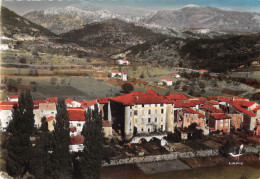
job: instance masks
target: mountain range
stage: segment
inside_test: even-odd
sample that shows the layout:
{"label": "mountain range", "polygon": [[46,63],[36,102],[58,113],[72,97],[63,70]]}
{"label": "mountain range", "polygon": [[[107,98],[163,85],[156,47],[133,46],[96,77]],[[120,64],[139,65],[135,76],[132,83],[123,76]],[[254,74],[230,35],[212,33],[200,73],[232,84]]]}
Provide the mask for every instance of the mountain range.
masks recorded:
{"label": "mountain range", "polygon": [[[178,32],[171,30],[173,34],[178,34],[175,36],[160,33],[135,23],[126,22],[118,19],[110,19],[85,25],[81,28],[57,35],[43,27],[32,22],[20,16],[6,8],[2,7],[1,15],[2,17],[2,30],[1,35],[14,39],[14,48],[30,51],[34,49],[40,52],[52,54],[70,55],[88,58],[98,57],[105,60],[112,58],[126,57],[131,61],[143,62],[143,64],[152,63],[156,65],[173,66],[179,66],[196,69],[204,68],[213,71],[219,72],[224,71],[228,71],[241,66],[248,66],[254,61],[259,61],[260,53],[259,45],[260,43],[260,33],[243,34],[213,33],[209,30],[204,29],[194,30],[186,30],[182,32]],[[190,8],[198,8],[196,7],[187,7]]]}
{"label": "mountain range", "polygon": [[139,8],[134,9],[129,7],[115,8],[110,9],[106,8],[96,7],[94,8],[85,6],[80,8],[76,7],[68,6],[64,8],[52,8],[44,10],[30,12],[22,16],[48,29],[57,34],[64,33],[74,29],[78,29],[87,24],[93,23],[115,18],[128,22],[132,22],[139,25],[151,28],[167,28],[181,31],[189,29],[207,29],[217,31],[249,32],[260,32],[260,16],[258,13],[248,12],[240,12],[220,10],[216,8],[196,6],[197,5],[188,5],[181,8],[156,11],[151,11]]}

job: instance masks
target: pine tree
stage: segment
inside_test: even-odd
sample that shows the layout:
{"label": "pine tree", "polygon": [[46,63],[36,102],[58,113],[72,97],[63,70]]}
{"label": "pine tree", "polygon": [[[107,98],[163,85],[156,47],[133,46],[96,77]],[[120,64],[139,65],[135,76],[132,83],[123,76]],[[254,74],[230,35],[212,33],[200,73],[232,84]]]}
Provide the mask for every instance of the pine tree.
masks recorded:
{"label": "pine tree", "polygon": [[20,178],[28,171],[29,163],[32,159],[30,154],[32,150],[32,145],[30,139],[35,131],[34,124],[33,104],[33,100],[29,91],[25,93],[21,93],[18,100],[19,106],[15,105],[13,109],[12,119],[7,129],[7,132],[9,136],[7,147],[8,152],[6,162],[6,167],[8,174],[16,178]]}
{"label": "pine tree", "polygon": [[72,170],[71,155],[69,151],[69,147],[70,137],[69,132],[70,134],[69,124],[69,120],[66,105],[64,101],[65,100],[59,100],[58,103],[57,108],[56,121],[54,125],[53,137],[53,141],[52,148],[53,146],[53,151],[51,159],[51,163],[53,164],[51,173],[52,171],[53,178],[70,178],[71,170]]}
{"label": "pine tree", "polygon": [[84,138],[84,148],[83,153],[81,157],[80,164],[82,175],[86,178],[96,179],[100,177],[100,172],[102,161],[103,140],[104,136],[102,130],[102,117],[97,105],[95,105],[95,108],[92,112],[89,108],[86,117],[86,121],[84,125],[83,132],[82,131]]}

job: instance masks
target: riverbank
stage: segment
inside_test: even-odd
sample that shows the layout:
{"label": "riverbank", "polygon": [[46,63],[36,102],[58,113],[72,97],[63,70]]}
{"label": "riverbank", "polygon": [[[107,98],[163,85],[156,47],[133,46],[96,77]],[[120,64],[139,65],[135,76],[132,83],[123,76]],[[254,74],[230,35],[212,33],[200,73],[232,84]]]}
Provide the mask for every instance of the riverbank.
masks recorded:
{"label": "riverbank", "polygon": [[210,157],[191,158],[182,160],[163,161],[162,163],[158,162],[152,162],[143,164],[133,165],[122,165],[106,167],[103,167],[101,173],[101,179],[115,179],[113,178],[121,179],[138,178],[136,179],[151,178],[161,178],[159,179],[168,178],[203,178],[207,179],[212,178],[227,178],[231,179],[248,178],[260,178],[260,161],[257,155],[246,155],[241,157],[239,161],[232,159],[234,158],[220,156]]}

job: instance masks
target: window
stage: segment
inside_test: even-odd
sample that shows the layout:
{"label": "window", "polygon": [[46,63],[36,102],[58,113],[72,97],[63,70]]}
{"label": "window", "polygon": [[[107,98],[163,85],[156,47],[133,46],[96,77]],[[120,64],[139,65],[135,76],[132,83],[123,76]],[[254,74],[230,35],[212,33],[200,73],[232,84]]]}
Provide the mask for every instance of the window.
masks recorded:
{"label": "window", "polygon": [[163,105],[164,104],[160,104],[161,108]]}
{"label": "window", "polygon": [[51,112],[51,114],[54,114],[54,112]]}
{"label": "window", "polygon": [[9,122],[6,122],[7,125]]}
{"label": "window", "polygon": [[148,132],[150,132],[150,129],[148,129]]}
{"label": "window", "polygon": [[138,115],[138,111],[136,109],[134,112],[134,115]]}
{"label": "window", "polygon": [[220,127],[223,127],[223,122],[220,122]]}
{"label": "window", "polygon": [[228,123],[225,123],[225,127],[228,127]]}
{"label": "window", "polygon": [[152,122],[151,121],[151,118],[148,118],[148,123]]}
{"label": "window", "polygon": [[142,107],[144,107],[144,104],[142,104]]}
{"label": "window", "polygon": [[155,122],[157,123],[157,118],[155,118]]}
{"label": "window", "polygon": [[80,127],[82,125],[79,123],[76,125]]}
{"label": "window", "polygon": [[163,125],[161,125],[161,131],[163,131]]}
{"label": "window", "polygon": [[155,107],[157,107],[157,104],[155,104]]}
{"label": "window", "polygon": [[143,133],[143,128],[141,130]]}
{"label": "window", "polygon": [[149,108],[148,113],[149,114],[151,114],[151,110]]}
{"label": "window", "polygon": [[164,109],[161,109],[161,114],[165,113],[164,112]]}
{"label": "window", "polygon": [[130,106],[130,109],[132,109],[132,106]]}

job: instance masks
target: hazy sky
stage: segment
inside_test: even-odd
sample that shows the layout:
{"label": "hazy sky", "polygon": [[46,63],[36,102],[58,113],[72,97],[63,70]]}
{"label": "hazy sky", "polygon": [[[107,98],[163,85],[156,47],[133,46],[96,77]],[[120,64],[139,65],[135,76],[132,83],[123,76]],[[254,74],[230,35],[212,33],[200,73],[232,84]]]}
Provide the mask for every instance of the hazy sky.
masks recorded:
{"label": "hazy sky", "polygon": [[136,6],[144,8],[157,9],[167,9],[180,7],[184,6],[188,4],[193,4],[202,6],[206,6],[215,7],[226,10],[252,11],[260,13],[260,0],[86,0],[30,0],[2,0],[2,5],[3,5],[11,9],[20,14],[24,14],[26,12],[38,9],[44,9],[52,7],[64,7],[70,5],[76,5],[78,6],[83,5],[87,5],[92,4],[104,6]]}

